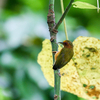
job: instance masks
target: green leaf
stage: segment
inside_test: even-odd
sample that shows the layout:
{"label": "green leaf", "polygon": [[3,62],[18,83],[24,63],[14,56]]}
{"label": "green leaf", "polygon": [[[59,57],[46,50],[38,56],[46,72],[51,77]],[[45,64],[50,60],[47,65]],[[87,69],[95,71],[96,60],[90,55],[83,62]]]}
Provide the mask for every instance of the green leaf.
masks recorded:
{"label": "green leaf", "polygon": [[83,9],[99,9],[97,7],[88,3],[79,1],[75,1],[77,2],[72,3],[73,7]]}

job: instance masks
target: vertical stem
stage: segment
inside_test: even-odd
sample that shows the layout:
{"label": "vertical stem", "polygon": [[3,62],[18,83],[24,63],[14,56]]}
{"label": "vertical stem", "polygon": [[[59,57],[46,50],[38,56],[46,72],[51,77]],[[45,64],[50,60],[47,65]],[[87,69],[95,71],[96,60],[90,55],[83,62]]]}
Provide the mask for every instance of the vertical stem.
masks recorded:
{"label": "vertical stem", "polygon": [[[47,18],[47,22],[49,27],[50,35],[51,39],[50,39],[52,46],[52,51],[57,51],[58,47],[57,43],[56,42],[56,36],[58,31],[55,29],[52,31],[52,30],[55,25],[55,20],[54,7],[54,0],[49,0],[49,9]],[[60,74],[59,76],[60,70],[54,70],[54,100],[61,100],[60,87]],[[55,59],[54,54],[53,52],[52,56],[53,54],[53,65],[55,61],[54,57]]]}
{"label": "vertical stem", "polygon": [[[66,26],[66,22],[65,17],[63,21],[64,25],[65,34],[67,41],[68,39],[68,35],[66,27],[67,28]],[[62,15],[64,12],[63,0],[61,0],[61,3]]]}
{"label": "vertical stem", "polygon": [[60,77],[59,73],[60,75],[60,70],[59,69],[57,70],[54,71],[54,76],[55,82],[54,80],[55,85],[54,89],[55,88],[54,90],[54,95],[55,93],[54,98],[54,100],[61,100],[61,96],[60,85]]}
{"label": "vertical stem", "polygon": [[[58,31],[57,30],[59,26],[62,22],[69,10],[72,4],[73,1],[74,3],[74,0],[71,0],[69,4],[65,10],[65,11],[61,17],[57,24],[55,24],[55,20],[54,7],[54,0],[49,0],[49,9],[47,17],[47,22],[49,27],[50,35],[51,39],[50,39],[52,46],[52,51],[57,51],[58,50],[58,46],[56,42],[56,36]],[[61,100],[60,85],[60,70],[58,69],[59,70],[54,70],[54,100]],[[55,61],[54,57],[55,58],[54,56],[56,55],[53,53],[52,53],[53,57],[53,65]]]}
{"label": "vertical stem", "polygon": [[99,0],[97,0],[97,11],[99,14]]}

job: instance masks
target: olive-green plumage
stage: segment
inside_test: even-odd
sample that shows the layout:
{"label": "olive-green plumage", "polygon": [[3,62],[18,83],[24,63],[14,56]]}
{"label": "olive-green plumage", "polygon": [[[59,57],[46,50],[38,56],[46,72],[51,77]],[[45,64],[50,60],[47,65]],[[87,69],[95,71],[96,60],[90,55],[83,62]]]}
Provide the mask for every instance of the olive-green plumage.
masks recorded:
{"label": "olive-green plumage", "polygon": [[[74,52],[73,51],[73,45],[71,41],[67,40],[66,40],[62,42],[58,42],[64,45],[64,47],[60,50],[62,51],[57,52],[60,54],[57,54],[57,56],[55,64],[53,65],[53,69],[56,70],[61,68],[69,62],[73,56]],[[55,55],[56,57],[56,54]]]}

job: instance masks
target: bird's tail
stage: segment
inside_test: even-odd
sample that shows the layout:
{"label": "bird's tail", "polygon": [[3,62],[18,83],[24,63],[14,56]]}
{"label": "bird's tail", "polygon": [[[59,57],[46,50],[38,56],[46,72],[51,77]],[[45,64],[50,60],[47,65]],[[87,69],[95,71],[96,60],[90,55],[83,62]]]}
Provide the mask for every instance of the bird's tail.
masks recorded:
{"label": "bird's tail", "polygon": [[53,68],[54,70],[58,70],[57,69],[56,67],[54,63]]}

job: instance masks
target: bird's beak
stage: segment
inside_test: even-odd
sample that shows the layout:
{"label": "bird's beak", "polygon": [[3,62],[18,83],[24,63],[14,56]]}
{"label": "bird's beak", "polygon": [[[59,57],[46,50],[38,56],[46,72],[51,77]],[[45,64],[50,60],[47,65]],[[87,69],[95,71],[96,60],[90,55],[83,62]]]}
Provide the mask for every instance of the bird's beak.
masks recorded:
{"label": "bird's beak", "polygon": [[63,42],[59,42],[57,43],[63,44]]}

